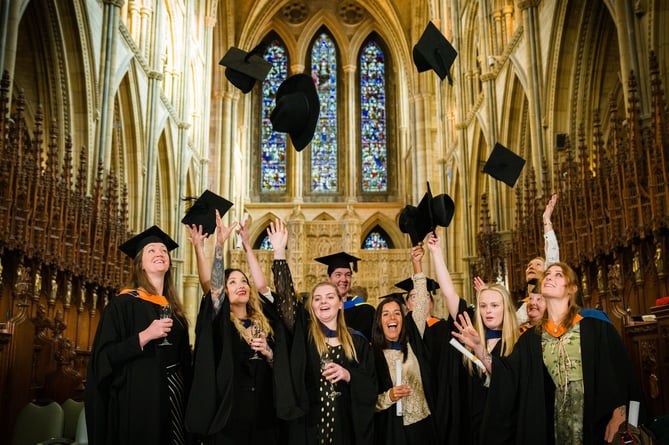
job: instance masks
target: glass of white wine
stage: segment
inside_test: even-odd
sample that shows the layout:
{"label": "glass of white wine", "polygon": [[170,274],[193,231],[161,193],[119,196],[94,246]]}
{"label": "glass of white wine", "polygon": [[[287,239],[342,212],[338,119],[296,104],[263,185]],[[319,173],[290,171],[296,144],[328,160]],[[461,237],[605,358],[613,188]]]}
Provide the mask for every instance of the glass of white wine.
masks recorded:
{"label": "glass of white wine", "polygon": [[[162,306],[161,305],[160,312],[160,316],[159,314],[160,319],[172,318],[172,313],[171,308],[169,304],[166,305]],[[165,336],[160,344],[159,342],[159,346],[163,346],[172,345],[172,343],[168,341],[167,336]]]}
{"label": "glass of white wine", "polygon": [[[332,358],[327,353],[320,356],[320,367],[322,373],[329,364],[333,362]],[[326,396],[333,400],[340,396],[341,392],[337,391],[334,384],[329,380],[328,381],[330,388],[329,392]]]}
{"label": "glass of white wine", "polygon": [[[261,326],[254,321],[251,328],[252,330],[252,338],[254,339],[259,338],[262,331]],[[262,358],[259,354],[257,350],[256,351],[255,349],[253,355],[248,359],[252,360],[258,360]]]}

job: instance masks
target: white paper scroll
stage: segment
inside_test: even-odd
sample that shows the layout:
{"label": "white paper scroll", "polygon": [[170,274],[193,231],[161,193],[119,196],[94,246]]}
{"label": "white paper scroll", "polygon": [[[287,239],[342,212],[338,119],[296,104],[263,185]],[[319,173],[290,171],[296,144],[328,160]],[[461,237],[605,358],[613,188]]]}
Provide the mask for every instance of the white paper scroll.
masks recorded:
{"label": "white paper scroll", "polygon": [[451,338],[450,343],[453,346],[465,356],[471,360],[484,371],[486,370],[485,365],[475,356],[468,350],[455,338]]}
{"label": "white paper scroll", "polygon": [[628,423],[634,426],[634,427],[638,427],[638,422],[640,403],[639,401],[630,401],[628,417]]}
{"label": "white paper scroll", "polygon": [[[400,359],[396,359],[395,364],[395,386],[398,386],[402,384],[402,364]],[[396,416],[402,416],[402,401],[400,398],[396,403]]]}

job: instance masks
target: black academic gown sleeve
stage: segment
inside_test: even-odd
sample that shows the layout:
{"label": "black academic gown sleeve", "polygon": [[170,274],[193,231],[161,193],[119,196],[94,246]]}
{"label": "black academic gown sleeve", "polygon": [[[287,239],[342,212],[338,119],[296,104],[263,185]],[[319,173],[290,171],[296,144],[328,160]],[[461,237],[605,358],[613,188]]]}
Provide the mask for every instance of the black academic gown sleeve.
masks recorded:
{"label": "black academic gown sleeve", "polygon": [[[493,357],[492,379],[483,424],[483,444],[554,444],[553,417],[554,385],[544,366],[541,348],[541,333],[531,328],[521,336],[511,355],[507,357]],[[606,425],[616,407],[628,404],[629,400],[643,400],[639,383],[619,335],[611,323],[592,318],[585,318],[580,321],[581,327],[581,348],[584,384],[584,395],[583,444],[603,444]]]}
{"label": "black academic gown sleeve", "polygon": [[[232,354],[232,328],[230,323],[216,324],[217,318],[209,292],[202,299],[196,325],[196,341],[194,350],[193,371],[193,382],[186,410],[186,426],[189,431],[202,436],[210,436],[223,429],[227,423],[232,407],[233,385],[233,372],[234,366],[231,360],[220,360],[221,355]],[[229,314],[229,303],[226,297],[219,312]]]}
{"label": "black academic gown sleeve", "polygon": [[[404,445],[408,443],[419,443],[430,438],[413,437],[409,442],[407,439],[402,417],[396,415],[396,406],[392,404],[389,408],[375,413],[374,417],[375,437],[375,443],[379,445]],[[408,331],[409,342],[419,364],[421,379],[428,406],[434,420],[435,398],[434,386],[432,379],[432,366],[430,360],[430,354],[416,326],[411,313],[403,317]],[[377,394],[384,393],[393,386],[389,368],[383,350],[374,350],[378,387]]]}
{"label": "black academic gown sleeve", "polygon": [[[274,332],[273,367],[274,404],[278,418],[284,420],[290,420],[298,418],[304,415],[304,411],[298,407],[291,374],[290,359],[290,353],[291,337],[286,326],[285,326],[279,313],[275,306],[261,297],[263,304],[263,312],[271,324]],[[278,300],[278,295],[273,293],[274,300]]]}
{"label": "black academic gown sleeve", "polygon": [[344,310],[344,315],[347,327],[351,328],[363,334],[369,342],[371,340],[371,333],[375,315],[375,308],[369,304],[365,303],[362,303]]}
{"label": "black academic gown sleeve", "polygon": [[[451,337],[451,332],[455,330],[454,321],[449,315],[448,319],[436,324],[441,325],[437,331],[446,337],[438,340],[427,337],[433,335],[430,331],[426,331],[426,336],[427,343],[430,348],[430,353],[433,358],[432,365],[434,370],[434,390],[436,394],[434,417],[438,437],[441,443],[453,444],[468,443],[470,439],[463,430],[462,424],[468,420],[462,416],[462,404],[467,394],[465,390],[469,376],[463,365],[461,353],[449,344]],[[460,299],[458,313],[463,313],[468,309],[465,300]]]}
{"label": "black academic gown sleeve", "polygon": [[84,396],[89,443],[93,445],[108,444],[162,444],[168,442],[168,399],[165,367],[179,361],[187,388],[190,375],[190,348],[185,323],[176,321],[169,338],[173,346],[159,347],[156,340],[150,342],[142,349],[139,343],[139,333],[145,329],[158,317],[157,305],[127,294],[122,294],[112,298],[103,313],[96,332],[87,377],[87,383]]}

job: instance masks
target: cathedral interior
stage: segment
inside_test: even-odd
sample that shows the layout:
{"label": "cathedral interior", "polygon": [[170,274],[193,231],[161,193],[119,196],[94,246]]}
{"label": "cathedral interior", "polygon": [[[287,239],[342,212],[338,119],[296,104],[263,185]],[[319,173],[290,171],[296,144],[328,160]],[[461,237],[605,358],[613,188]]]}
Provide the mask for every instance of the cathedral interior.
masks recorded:
{"label": "cathedral interior", "polygon": [[[288,257],[297,291],[308,292],[327,272],[314,258],[343,250],[361,258],[352,282],[366,289],[371,305],[411,274],[410,238],[399,229],[398,218],[405,205],[417,205],[429,187],[433,194],[449,194],[456,207],[449,227],[438,227],[448,267],[461,297],[472,303],[474,276],[503,283],[519,298],[523,293],[525,264],[544,250],[541,214],[552,194],[559,194],[553,218],[562,258],[579,272],[582,306],[605,310],[623,337],[641,378],[651,414],[669,413],[669,305],[661,305],[669,284],[669,122],[665,94],[669,81],[669,2],[656,0],[100,0],[0,0],[0,152],[0,442],[7,443],[18,410],[29,401],[48,398],[60,401],[80,396],[86,381],[86,365],[102,309],[124,284],[130,263],[117,246],[132,235],[157,224],[181,246],[171,253],[178,291],[193,330],[201,296],[196,259],[182,220],[190,198],[209,190],[233,202],[224,222],[248,220],[258,257],[270,283],[272,252],[267,246],[266,228],[278,217],[289,229]],[[299,151],[284,133],[274,131],[269,120],[278,86],[297,72],[312,76],[320,96],[320,113],[313,140]],[[232,46],[248,52],[259,46],[272,66],[266,78],[245,93],[231,83],[219,61]],[[431,21],[458,52],[444,80],[432,70],[418,72],[412,50]],[[523,172],[513,188],[481,171],[496,142],[525,159]],[[245,256],[239,245],[229,243],[225,263],[245,269]],[[443,302],[437,294],[435,314],[444,315]]]}

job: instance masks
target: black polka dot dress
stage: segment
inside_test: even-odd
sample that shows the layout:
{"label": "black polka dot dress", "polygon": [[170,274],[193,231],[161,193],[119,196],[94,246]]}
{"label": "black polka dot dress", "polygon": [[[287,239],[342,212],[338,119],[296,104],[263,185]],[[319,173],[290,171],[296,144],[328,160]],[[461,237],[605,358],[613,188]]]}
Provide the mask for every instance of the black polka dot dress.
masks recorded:
{"label": "black polka dot dress", "polygon": [[[336,415],[338,398],[333,395],[334,391],[337,391],[337,384],[333,385],[321,375],[319,383],[320,418],[317,429],[317,436],[318,444],[335,444],[335,439],[336,421],[337,417]],[[334,363],[342,363],[343,347],[340,345],[336,346],[329,346],[329,355]]]}

